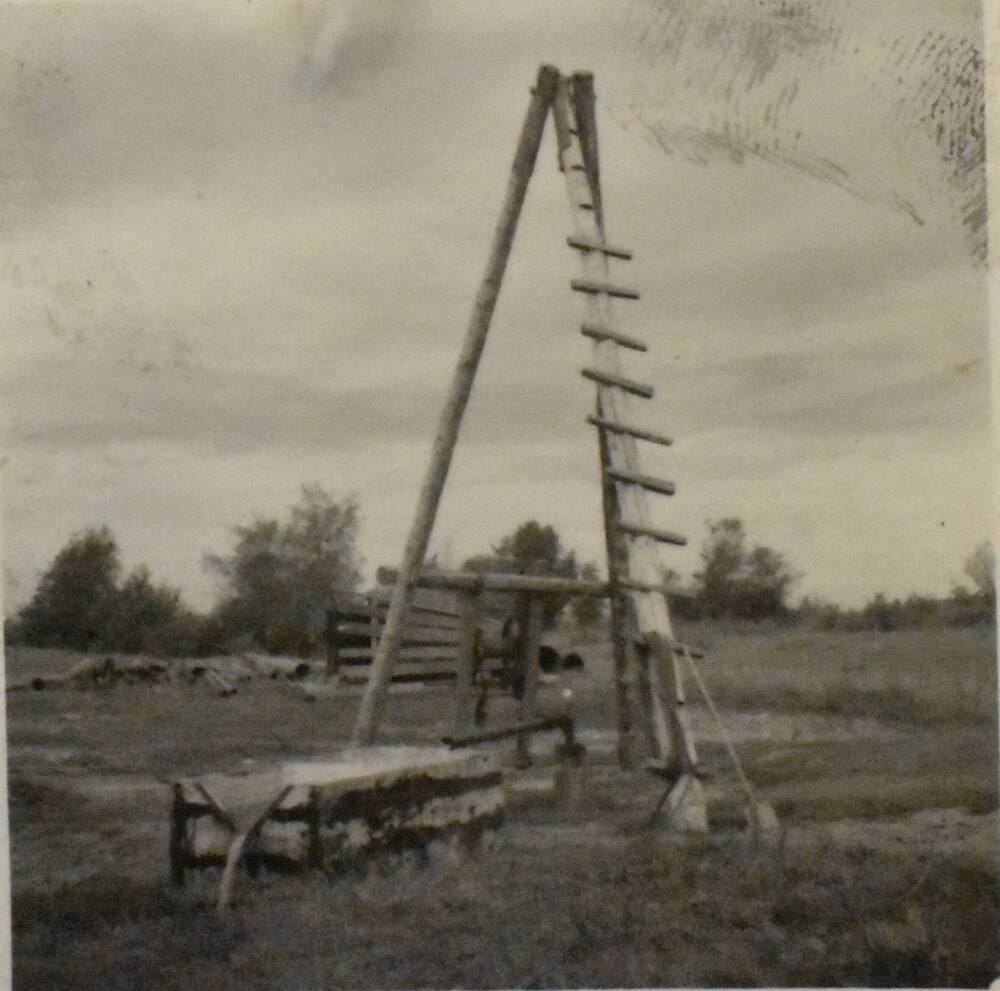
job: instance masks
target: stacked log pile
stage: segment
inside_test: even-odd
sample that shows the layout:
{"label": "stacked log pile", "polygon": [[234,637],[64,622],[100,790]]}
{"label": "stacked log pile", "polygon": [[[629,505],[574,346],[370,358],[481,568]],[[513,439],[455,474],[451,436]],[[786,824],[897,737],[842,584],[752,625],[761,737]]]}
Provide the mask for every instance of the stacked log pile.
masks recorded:
{"label": "stacked log pile", "polygon": [[293,658],[253,654],[225,655],[202,658],[168,659],[144,655],[97,654],[81,661],[66,671],[9,681],[7,691],[62,689],[90,690],[132,685],[160,685],[173,684],[206,685],[223,697],[235,694],[240,684],[257,679],[300,681],[321,668],[320,664]]}

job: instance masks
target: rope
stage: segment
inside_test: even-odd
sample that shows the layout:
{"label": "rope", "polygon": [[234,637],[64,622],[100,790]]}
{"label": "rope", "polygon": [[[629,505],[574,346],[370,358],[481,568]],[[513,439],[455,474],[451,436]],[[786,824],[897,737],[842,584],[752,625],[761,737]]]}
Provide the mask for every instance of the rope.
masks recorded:
{"label": "rope", "polygon": [[[690,776],[686,774],[683,778],[679,794],[676,801],[668,814],[664,823],[664,827],[668,827],[677,810],[680,806],[690,784]],[[646,830],[652,828],[663,806],[673,791],[675,786],[674,784],[670,784],[663,793],[651,815],[645,825]]]}
{"label": "rope", "polygon": [[687,661],[693,676],[716,724],[736,771],[738,779],[746,796],[746,812],[749,824],[753,829],[759,825],[755,792],[745,773],[731,737],[709,693],[706,685],[686,645],[681,644],[679,649]]}

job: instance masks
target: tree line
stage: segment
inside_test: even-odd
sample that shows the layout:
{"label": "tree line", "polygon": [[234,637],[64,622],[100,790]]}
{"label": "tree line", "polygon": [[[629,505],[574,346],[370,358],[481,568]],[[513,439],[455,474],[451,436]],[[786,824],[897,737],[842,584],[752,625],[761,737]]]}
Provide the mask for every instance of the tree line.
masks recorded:
{"label": "tree line", "polygon": [[[204,564],[219,580],[218,602],[205,614],[187,607],[178,589],[154,581],[145,564],[124,575],[117,541],[107,525],[73,535],[48,566],[28,604],[5,623],[5,642],[76,650],[194,656],[249,650],[309,657],[321,650],[325,613],[333,592],[352,593],[361,590],[363,560],[358,552],[359,506],[354,496],[338,499],[318,485],[307,485],[284,518],[258,519],[233,529],[233,545],[227,554],[206,554]],[[971,625],[995,621],[994,551],[988,542],[978,546],[964,569],[973,587],[957,586],[943,599],[912,595],[904,600],[875,595],[861,609],[848,609],[808,596],[793,608],[788,597],[800,577],[777,550],[751,542],[739,518],[710,521],[701,553],[701,567],[686,584],[669,568],[663,575],[675,615],[684,620],[792,623],[827,630],[888,630],[925,625]],[[467,559],[461,567],[470,572],[539,573],[598,581],[597,565],[579,560],[553,527],[531,519],[486,551]],[[605,618],[606,602],[598,597],[554,597],[546,601],[544,622],[551,627],[564,614],[580,628],[595,626]],[[483,608],[499,618],[511,609],[509,596],[486,595]]]}

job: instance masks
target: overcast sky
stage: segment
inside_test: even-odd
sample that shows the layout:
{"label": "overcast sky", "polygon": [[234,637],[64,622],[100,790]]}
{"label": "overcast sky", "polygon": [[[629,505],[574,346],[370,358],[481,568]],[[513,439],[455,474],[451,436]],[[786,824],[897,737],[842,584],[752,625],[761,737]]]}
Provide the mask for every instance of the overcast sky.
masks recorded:
{"label": "overcast sky", "polygon": [[[595,71],[608,236],[637,253],[621,278],[643,290],[642,301],[619,308],[623,328],[651,342],[629,369],[658,390],[640,411],[644,424],[676,437],[674,448],[648,451],[647,469],[677,482],[677,496],[656,505],[657,521],[690,537],[688,549],[666,548],[663,562],[686,575],[696,568],[706,520],[733,514],[804,576],[796,590],[856,605],[875,591],[947,593],[973,548],[991,533],[987,295],[975,209],[979,171],[960,135],[969,117],[953,96],[964,65],[975,89],[976,5],[959,0],[887,2],[871,17],[866,3],[816,1],[786,23],[774,3],[757,4],[755,18],[724,18],[729,2],[706,3],[698,20],[679,2],[430,1],[298,2],[217,0],[213,3],[13,4],[0,10],[0,217],[3,284],[9,304],[2,367],[4,454],[2,480],[5,610],[23,605],[49,560],[76,530],[106,522],[118,537],[126,568],[143,562],[200,608],[214,597],[202,555],[228,549],[233,525],[284,513],[308,481],[359,497],[367,572],[398,560],[501,200],[530,85],[541,61]],[[595,439],[585,421],[594,388],[577,375],[590,350],[577,331],[582,307],[568,287],[577,260],[565,245],[569,211],[547,134],[435,531],[433,548],[453,563],[487,548],[525,518],[553,524],[582,559],[603,560]]]}

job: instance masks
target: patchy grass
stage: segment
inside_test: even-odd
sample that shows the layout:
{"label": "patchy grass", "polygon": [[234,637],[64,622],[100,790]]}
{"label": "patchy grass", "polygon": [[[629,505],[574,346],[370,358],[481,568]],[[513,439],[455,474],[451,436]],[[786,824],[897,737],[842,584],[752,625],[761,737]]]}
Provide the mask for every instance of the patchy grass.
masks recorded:
{"label": "patchy grass", "polygon": [[[754,634],[709,624],[690,624],[677,635],[690,645],[703,649],[706,655],[698,664],[717,705],[739,709],[817,712],[856,717],[864,716],[930,725],[959,721],[997,723],[997,677],[996,632],[988,628],[956,628],[853,633],[770,629]],[[610,645],[601,642],[584,648],[594,669],[611,672]]]}
{"label": "patchy grass", "polygon": [[199,986],[227,989],[737,986],[985,986],[996,973],[1000,944],[995,920],[1000,901],[996,880],[986,872],[936,857],[916,871],[902,859],[868,851],[837,849],[816,839],[787,851],[752,850],[734,836],[684,843],[652,835],[609,839],[582,830],[559,841],[527,842],[516,832],[505,848],[478,863],[438,866],[424,872],[377,877],[352,887],[320,877],[266,880],[246,889],[232,916],[220,921],[197,900],[137,882],[110,878],[63,887],[51,897],[22,893],[14,900],[15,978],[19,991],[68,986],[85,991],[169,991]]}
{"label": "patchy grass", "polygon": [[[739,747],[750,777],[788,827],[778,847],[751,847],[743,835],[722,831],[703,841],[684,842],[638,829],[658,798],[660,784],[649,777],[626,777],[592,756],[589,798],[575,815],[559,815],[544,803],[515,805],[502,849],[478,862],[368,880],[354,887],[319,876],[240,883],[235,912],[221,921],[210,911],[214,880],[209,872],[179,893],[166,885],[167,791],[155,778],[328,752],[349,737],[358,697],[305,701],[293,684],[265,681],[244,684],[234,698],[219,698],[206,686],[118,686],[107,690],[20,692],[8,696],[16,989],[106,989],[430,987],[775,986],[985,986],[997,974],[1000,897],[989,857],[961,829],[982,838],[986,821],[975,815],[997,807],[996,699],[982,700],[996,673],[989,641],[972,631],[880,634],[777,633],[747,638],[702,628],[685,635],[712,648],[702,666],[720,703],[730,708],[833,714],[849,731],[835,739],[747,739]],[[439,692],[393,697],[385,727],[387,740],[435,740],[451,728],[449,696]],[[583,728],[613,727],[607,646],[587,651],[587,670],[571,679]],[[700,747],[713,794],[738,794],[723,746],[709,742]],[[8,668],[69,667],[79,658],[71,653],[8,651]],[[962,809],[947,840],[937,819],[918,826],[894,817]],[[851,736],[849,716],[892,718],[885,731],[862,722]],[[514,706],[501,701],[490,712],[496,722],[514,721]]]}

